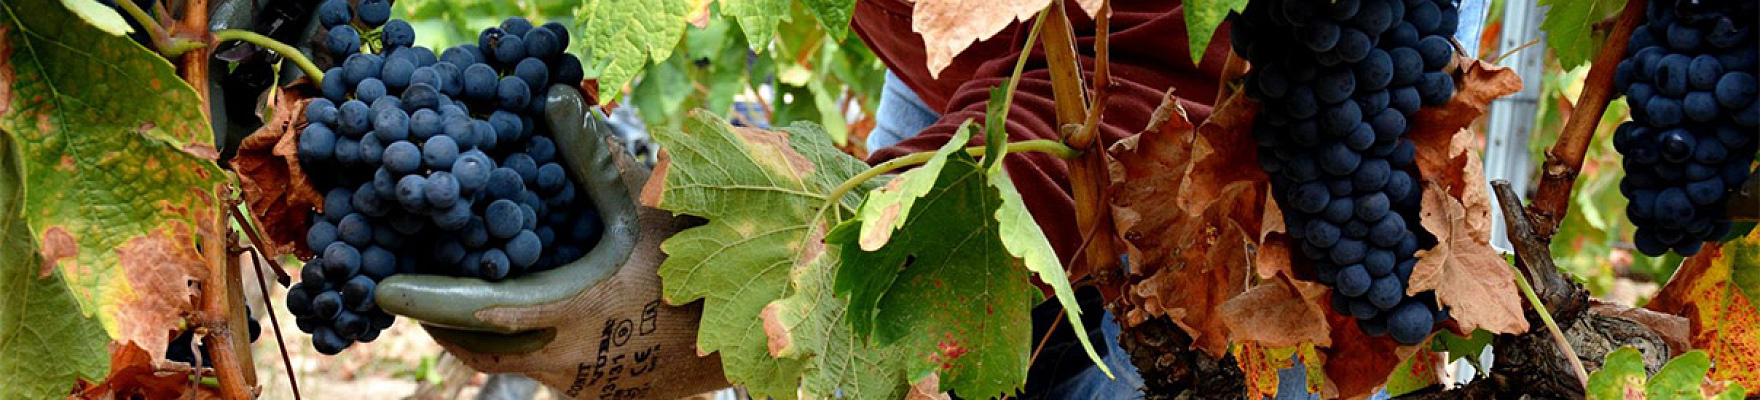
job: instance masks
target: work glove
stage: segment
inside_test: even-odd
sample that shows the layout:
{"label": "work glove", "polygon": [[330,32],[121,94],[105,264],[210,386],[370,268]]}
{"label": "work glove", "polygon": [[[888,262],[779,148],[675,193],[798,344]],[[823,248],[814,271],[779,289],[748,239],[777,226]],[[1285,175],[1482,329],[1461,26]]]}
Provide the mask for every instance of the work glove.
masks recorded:
{"label": "work glove", "polygon": [[494,282],[470,278],[424,275],[394,275],[378,285],[375,298],[383,310],[417,320],[441,346],[468,365],[486,373],[521,373],[575,398],[670,399],[727,387],[717,355],[700,356],[694,345],[701,312],[700,302],[675,307],[663,303],[657,268],[664,259],[660,242],[692,224],[665,211],[640,206],[636,198],[650,171],[631,159],[610,141],[611,130],[575,88],[555,84],[550,90],[544,118],[570,171],[604,218],[603,238],[583,257],[558,268]]}

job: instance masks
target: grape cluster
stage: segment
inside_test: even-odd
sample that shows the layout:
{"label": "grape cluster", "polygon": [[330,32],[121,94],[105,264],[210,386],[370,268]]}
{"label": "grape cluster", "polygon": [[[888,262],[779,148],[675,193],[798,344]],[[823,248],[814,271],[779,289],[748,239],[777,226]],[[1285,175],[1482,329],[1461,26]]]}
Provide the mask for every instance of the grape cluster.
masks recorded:
{"label": "grape cluster", "polygon": [[1732,223],[1724,217],[1729,195],[1748,179],[1760,137],[1760,104],[1755,95],[1760,90],[1756,32],[1756,2],[1736,2],[1655,0],[1646,9],[1647,22],[1632,33],[1625,56],[1616,69],[1615,88],[1626,96],[1633,120],[1620,124],[1613,136],[1613,145],[1623,156],[1625,174],[1619,190],[1630,200],[1626,212],[1637,228],[1632,242],[1640,252],[1656,257],[1672,250],[1683,256],[1695,255],[1705,241],[1717,241],[1730,233]]}
{"label": "grape cluster", "polygon": [[[327,0],[319,6],[318,17],[326,30],[326,49],[341,65],[329,68],[321,82],[322,97],[308,103],[297,151],[303,169],[324,195],[322,211],[311,216],[305,243],[314,256],[303,266],[301,281],[289,290],[286,303],[301,330],[312,334],[316,350],[333,355],[355,342],[371,342],[394,318],[377,307],[372,296],[377,283],[394,274],[434,274],[495,280],[550,269],[579,258],[599,239],[603,221],[576,185],[550,136],[535,123],[545,109],[545,89],[552,83],[579,84],[583,73],[577,57],[564,53],[569,38],[565,26],[553,23],[535,27],[524,18],[511,18],[482,32],[477,43],[450,47],[440,54],[413,44],[415,34],[408,22],[390,18],[387,0],[366,0],[351,9],[348,0]],[[363,38],[377,41],[379,53],[361,52]]]}
{"label": "grape cluster", "polygon": [[1408,297],[1406,286],[1417,260],[1414,253],[1434,241],[1418,224],[1420,193],[1413,143],[1404,138],[1419,108],[1444,104],[1454,95],[1455,83],[1448,71],[1454,57],[1453,37],[1459,12],[1451,0],[1266,0],[1250,2],[1240,14],[1231,17],[1233,50],[1252,64],[1242,89],[1263,106],[1250,129],[1259,147],[1259,165],[1270,175],[1273,196],[1282,209],[1289,234],[1299,242],[1299,254],[1312,265],[1314,279],[1333,288],[1332,305],[1338,313],[1355,316],[1361,329],[1373,336],[1389,335],[1402,344],[1417,344],[1448,317],[1429,291]]}

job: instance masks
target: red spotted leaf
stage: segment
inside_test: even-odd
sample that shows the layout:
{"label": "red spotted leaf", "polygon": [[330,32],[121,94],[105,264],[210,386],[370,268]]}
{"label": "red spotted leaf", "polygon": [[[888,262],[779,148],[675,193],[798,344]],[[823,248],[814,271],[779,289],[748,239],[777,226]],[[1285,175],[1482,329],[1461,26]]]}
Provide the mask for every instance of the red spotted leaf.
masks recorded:
{"label": "red spotted leaf", "polygon": [[1698,254],[1685,260],[1671,279],[1646,307],[1658,311],[1685,316],[1690,322],[1690,343],[1692,348],[1706,351],[1713,361],[1709,379],[1735,381],[1748,388],[1760,388],[1760,300],[1760,248],[1760,230],[1755,230],[1743,238],[1719,245],[1709,244]]}

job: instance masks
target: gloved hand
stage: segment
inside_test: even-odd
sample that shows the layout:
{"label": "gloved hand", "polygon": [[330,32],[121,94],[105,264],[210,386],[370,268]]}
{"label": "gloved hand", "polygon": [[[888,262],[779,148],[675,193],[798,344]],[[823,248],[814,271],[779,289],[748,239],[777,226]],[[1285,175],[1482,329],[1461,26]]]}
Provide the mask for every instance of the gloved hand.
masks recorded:
{"label": "gloved hand", "polygon": [[609,142],[610,129],[587,107],[578,90],[557,84],[551,88],[545,117],[568,167],[600,212],[605,223],[603,238],[583,258],[555,269],[495,282],[469,278],[422,275],[397,275],[380,283],[375,298],[383,310],[417,320],[445,349],[476,370],[495,373],[521,373],[577,398],[670,399],[727,387],[717,355],[700,357],[694,346],[701,309],[700,302],[677,307],[663,304],[657,268],[664,258],[659,243],[691,223],[665,211],[639,206],[636,200],[649,172]]}

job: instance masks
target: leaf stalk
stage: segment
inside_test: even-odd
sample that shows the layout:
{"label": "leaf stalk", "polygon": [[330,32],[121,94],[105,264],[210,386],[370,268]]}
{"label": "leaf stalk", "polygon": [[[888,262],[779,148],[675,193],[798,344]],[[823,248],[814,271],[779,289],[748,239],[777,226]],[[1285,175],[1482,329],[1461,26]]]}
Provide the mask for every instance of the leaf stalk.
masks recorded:
{"label": "leaf stalk", "polygon": [[314,84],[321,85],[324,73],[308,58],[296,48],[292,46],[252,31],[236,29],[223,29],[212,32],[214,44],[232,40],[242,41],[264,47],[279,54],[283,57],[294,62],[304,72],[313,79]]}
{"label": "leaf stalk", "polygon": [[[933,159],[938,153],[927,151],[910,154],[887,161],[863,171],[845,181],[830,192],[826,199],[828,205],[836,203],[849,192],[863,183],[881,175],[901,168],[923,164]],[[1065,159],[1075,158],[1080,155],[1080,151],[1071,148],[1056,140],[1042,139],[1007,143],[1002,155],[1025,152],[1047,153]],[[985,155],[985,146],[971,146],[963,149],[966,154],[976,157]]]}

